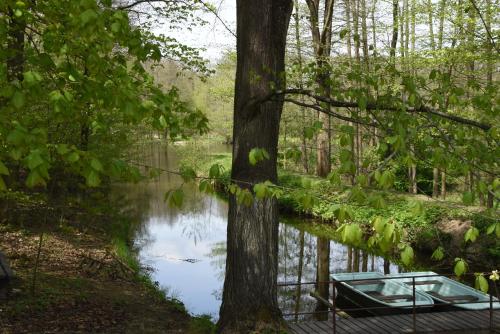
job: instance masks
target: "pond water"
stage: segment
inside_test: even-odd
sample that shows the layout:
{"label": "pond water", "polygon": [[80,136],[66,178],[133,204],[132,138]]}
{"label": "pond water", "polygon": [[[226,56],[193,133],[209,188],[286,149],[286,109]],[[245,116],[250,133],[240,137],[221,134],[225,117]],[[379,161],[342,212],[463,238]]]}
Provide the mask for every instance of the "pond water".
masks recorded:
{"label": "pond water", "polygon": [[[199,193],[194,185],[184,185],[185,198],[183,209],[170,208],[164,201],[165,192],[182,184],[180,177],[169,173],[162,173],[159,177],[133,185],[124,186],[119,189],[131,204],[138,206],[134,209],[140,211],[141,227],[135,238],[141,263],[152,269],[151,278],[167,291],[168,296],[181,300],[193,315],[207,314],[217,319],[221,300],[225,266],[225,250],[228,207],[225,201],[214,196]],[[311,282],[315,280],[318,254],[317,237],[295,227],[293,223],[299,221],[299,217],[281,217],[279,233],[279,282]],[[334,241],[330,241],[330,256],[329,269],[330,273],[348,271],[385,271],[396,272],[400,269],[380,257],[365,253]],[[283,313],[302,312],[311,312],[316,305],[316,300],[309,296],[311,286],[304,286],[298,290],[295,286],[279,288],[279,300]],[[173,149],[157,144],[143,146],[141,153],[144,164],[173,171],[178,169],[178,158]],[[221,147],[213,148],[213,152],[221,152]]]}

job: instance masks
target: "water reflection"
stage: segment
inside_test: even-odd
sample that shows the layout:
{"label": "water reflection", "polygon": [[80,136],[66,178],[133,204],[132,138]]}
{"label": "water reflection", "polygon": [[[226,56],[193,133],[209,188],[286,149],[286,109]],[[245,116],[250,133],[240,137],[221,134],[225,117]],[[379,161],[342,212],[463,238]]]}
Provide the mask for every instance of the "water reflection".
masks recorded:
{"label": "water reflection", "polygon": [[[182,180],[176,175],[164,173],[155,179],[135,185],[124,186],[117,190],[130,202],[137,203],[137,210],[142,211],[142,227],[136,238],[140,260],[145,264],[153,268],[152,278],[168,290],[169,294],[183,301],[190,312],[194,314],[211,314],[216,320],[220,305],[224,278],[226,247],[227,205],[224,201],[218,198],[199,193],[194,186],[184,186],[185,196],[185,205],[182,210],[169,208],[164,201],[164,195],[166,191],[181,184]],[[287,223],[294,223],[293,219],[282,217],[279,232],[279,260],[278,281],[283,282],[309,282],[328,279],[330,273],[348,271],[396,271],[397,267],[386,262],[382,258],[368,254],[333,241],[316,237]],[[309,295],[315,286],[285,286],[279,289],[278,301],[283,313],[310,312],[319,307],[315,299]],[[142,147],[141,152],[145,157],[144,164],[170,170],[177,169],[177,157],[172,149],[167,149],[157,143]],[[320,294],[328,299],[328,288],[319,286]]]}

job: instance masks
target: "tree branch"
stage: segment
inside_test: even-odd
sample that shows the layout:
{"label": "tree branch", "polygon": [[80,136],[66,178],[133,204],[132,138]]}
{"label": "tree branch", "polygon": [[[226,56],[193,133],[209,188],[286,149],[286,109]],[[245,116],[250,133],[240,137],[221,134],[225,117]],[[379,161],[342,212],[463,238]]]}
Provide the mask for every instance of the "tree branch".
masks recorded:
{"label": "tree branch", "polygon": [[[330,98],[314,94],[312,91],[303,89],[285,89],[287,90],[277,91],[272,93],[260,99],[254,99],[249,104],[253,105],[265,102],[270,100],[276,96],[284,96],[293,94],[300,95],[304,95],[313,98],[318,101],[328,104],[333,107],[346,108],[355,108],[359,107],[357,102],[336,101]],[[469,119],[454,115],[448,114],[423,105],[417,108],[410,107],[406,108],[406,112],[413,113],[421,113],[430,114],[462,124],[478,128],[485,131],[490,130],[492,126],[489,124],[482,123]],[[369,102],[366,106],[366,110],[379,110],[396,111],[400,110],[398,107],[375,103],[377,102]]]}

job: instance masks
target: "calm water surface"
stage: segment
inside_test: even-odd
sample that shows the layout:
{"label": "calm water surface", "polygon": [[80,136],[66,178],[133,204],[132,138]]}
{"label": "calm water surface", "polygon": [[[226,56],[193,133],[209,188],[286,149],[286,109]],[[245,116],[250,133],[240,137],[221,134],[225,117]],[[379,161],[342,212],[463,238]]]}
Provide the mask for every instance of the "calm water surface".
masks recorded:
{"label": "calm water surface", "polygon": [[[152,279],[168,292],[169,296],[180,299],[193,315],[208,314],[217,320],[221,299],[225,266],[227,214],[228,207],[226,202],[214,196],[199,193],[195,186],[184,185],[185,199],[183,209],[169,208],[164,201],[165,192],[182,184],[180,177],[167,173],[163,173],[153,180],[133,185],[122,186],[119,190],[140,213],[141,226],[136,238],[140,261],[152,269]],[[300,218],[282,218],[280,223],[279,256],[279,282],[310,282],[316,280],[317,237],[298,229],[289,223]],[[367,254],[330,240],[330,272],[354,271],[359,270],[384,271],[384,258]],[[312,311],[317,303],[309,296],[310,288],[304,287],[298,291],[296,287],[283,288],[279,289],[279,302],[284,313],[290,313],[298,310],[303,312]],[[141,154],[145,164],[169,170],[178,170],[178,159],[173,149],[157,144],[152,144],[143,147]],[[385,271],[397,272],[398,267],[385,261]],[[221,148],[217,147],[212,150],[219,153]]]}

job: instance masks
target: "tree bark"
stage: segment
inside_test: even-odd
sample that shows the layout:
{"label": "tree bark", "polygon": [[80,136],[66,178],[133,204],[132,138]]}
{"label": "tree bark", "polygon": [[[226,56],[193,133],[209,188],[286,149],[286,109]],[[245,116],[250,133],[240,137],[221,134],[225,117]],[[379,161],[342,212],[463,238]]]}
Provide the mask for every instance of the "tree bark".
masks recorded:
{"label": "tree bark", "polygon": [[[300,23],[299,8],[299,4],[298,0],[295,0],[294,3],[295,11],[294,15],[295,25],[295,35],[297,58],[299,70],[299,88],[303,90],[303,67],[302,50],[302,46],[300,36]],[[302,154],[302,162],[305,173],[309,173],[309,165],[307,145],[306,130],[306,112],[304,107],[300,108],[303,125],[301,142]]]}
{"label": "tree bark", "polygon": [[446,172],[444,169],[441,173],[441,196],[443,200],[446,199],[447,190],[446,187]]}
{"label": "tree bark", "polygon": [[[277,149],[280,119],[284,100],[279,99],[262,103],[255,102],[272,92],[272,85],[280,89],[284,87],[283,76],[285,68],[284,60],[287,31],[293,5],[292,0],[276,0],[272,1],[260,0],[253,1],[237,0],[237,62],[234,109],[232,179],[237,180],[240,187],[251,188],[252,184],[267,180],[277,182]],[[229,209],[227,235],[227,258],[223,297],[217,329],[217,333],[248,333],[254,331],[276,331],[281,324],[281,314],[277,301],[278,239],[278,208],[276,198],[256,199],[248,206],[239,203],[233,194],[229,199]],[[266,149],[270,157],[254,166],[249,163],[249,151],[254,148]]]}
{"label": "tree bark", "polygon": [[442,49],[443,45],[444,33],[444,21],[446,4],[446,0],[440,0],[439,7],[439,22],[438,41],[438,49]]}
{"label": "tree bark", "polygon": [[376,29],[375,15],[377,0],[372,0],[371,15],[372,31],[373,49],[373,53],[376,58],[377,55],[377,48]]}
{"label": "tree bark", "polygon": [[390,56],[391,60],[395,65],[395,59],[396,51],[398,36],[398,29],[399,25],[398,21],[399,1],[397,0],[393,0],[392,4],[393,6],[393,21],[392,23],[393,27],[391,43],[390,50]]}
{"label": "tree bark", "polygon": [[[330,95],[329,79],[330,73],[328,66],[328,57],[330,56],[332,36],[333,8],[334,0],[324,0],[324,15],[322,27],[320,28],[319,12],[320,0],[306,0],[310,14],[310,23],[314,49],[314,53],[317,66],[316,82],[322,95],[329,97]],[[330,116],[325,113],[320,113],[319,120],[322,124],[322,128],[319,132],[317,138],[317,164],[316,173],[318,176],[325,177],[330,173],[331,167],[331,163],[330,140],[331,136],[330,127]],[[330,105],[325,105],[326,110],[330,108]]]}
{"label": "tree bark", "polygon": [[434,51],[436,48],[434,32],[433,17],[433,7],[432,2],[431,0],[427,0],[428,18],[429,35],[431,48]]}
{"label": "tree bark", "polygon": [[433,169],[433,191],[432,196],[433,198],[437,198],[439,195],[439,169],[435,167]]}

